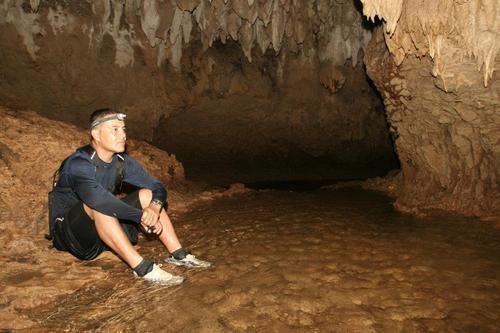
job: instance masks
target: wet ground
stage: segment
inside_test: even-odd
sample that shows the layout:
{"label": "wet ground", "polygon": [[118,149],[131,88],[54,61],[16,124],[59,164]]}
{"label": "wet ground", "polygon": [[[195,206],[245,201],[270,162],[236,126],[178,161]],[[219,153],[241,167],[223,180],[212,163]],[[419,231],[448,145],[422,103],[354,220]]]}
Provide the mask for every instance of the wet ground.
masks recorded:
{"label": "wet ground", "polygon": [[[133,278],[131,272],[121,262],[97,261],[85,264],[109,271],[112,279],[96,281],[72,294],[27,314],[39,324],[40,331],[179,332],[477,332],[500,332],[500,230],[474,220],[446,215],[423,219],[399,214],[393,210],[389,198],[377,193],[354,188],[336,190],[321,190],[304,192],[274,191],[253,192],[201,206],[176,219],[178,235],[194,253],[213,262],[216,266],[207,270],[190,270],[166,266],[170,271],[187,276],[187,281],[183,285],[169,288],[153,285]],[[142,242],[140,252],[161,261],[163,254],[158,241]]]}

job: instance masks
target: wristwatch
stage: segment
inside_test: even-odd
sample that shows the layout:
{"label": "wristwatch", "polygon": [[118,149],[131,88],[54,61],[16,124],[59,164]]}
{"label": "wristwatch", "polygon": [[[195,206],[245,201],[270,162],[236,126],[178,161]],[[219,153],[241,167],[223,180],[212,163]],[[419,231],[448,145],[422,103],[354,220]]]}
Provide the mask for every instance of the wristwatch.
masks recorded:
{"label": "wristwatch", "polygon": [[150,203],[150,204],[154,204],[160,207],[161,208],[163,208],[163,204],[164,205],[162,201],[158,199],[153,199]]}

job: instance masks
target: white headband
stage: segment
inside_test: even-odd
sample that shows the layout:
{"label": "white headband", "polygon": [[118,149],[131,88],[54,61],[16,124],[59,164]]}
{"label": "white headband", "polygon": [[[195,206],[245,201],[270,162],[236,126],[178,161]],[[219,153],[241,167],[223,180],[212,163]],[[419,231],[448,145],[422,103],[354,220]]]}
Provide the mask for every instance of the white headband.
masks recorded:
{"label": "white headband", "polygon": [[94,120],[91,124],[91,129],[107,121],[111,120],[115,120],[115,119],[119,120],[124,121],[126,117],[126,114],[122,113],[115,113],[117,114],[113,114]]}

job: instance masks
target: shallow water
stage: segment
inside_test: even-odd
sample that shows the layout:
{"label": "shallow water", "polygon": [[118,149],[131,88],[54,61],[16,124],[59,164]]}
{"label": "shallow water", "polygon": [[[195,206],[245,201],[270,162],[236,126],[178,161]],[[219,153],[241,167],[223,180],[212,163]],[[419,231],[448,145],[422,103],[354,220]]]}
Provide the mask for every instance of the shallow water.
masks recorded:
{"label": "shallow water", "polygon": [[[476,220],[447,215],[423,219],[397,213],[392,208],[390,199],[377,193],[354,188],[306,192],[270,191],[253,192],[201,206],[175,220],[180,239],[198,256],[212,261],[216,266],[207,270],[191,270],[163,265],[170,271],[188,277],[183,285],[175,287],[161,287],[135,279],[124,264],[105,265],[98,261],[88,263],[110,271],[112,279],[99,281],[29,315],[39,322],[41,330],[175,332],[476,332],[500,332],[500,231]],[[143,241],[140,253],[160,261],[164,254],[158,241]]]}

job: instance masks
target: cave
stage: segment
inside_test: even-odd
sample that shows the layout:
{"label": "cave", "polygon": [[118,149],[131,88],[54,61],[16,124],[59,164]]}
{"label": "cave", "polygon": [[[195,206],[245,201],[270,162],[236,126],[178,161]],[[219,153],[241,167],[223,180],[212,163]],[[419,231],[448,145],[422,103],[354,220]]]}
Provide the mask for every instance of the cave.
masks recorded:
{"label": "cave", "polygon": [[[0,0],[0,124],[1,212],[0,259],[7,271],[1,276],[0,330],[138,331],[269,332],[311,331],[356,332],[497,331],[500,261],[494,255],[500,248],[500,84],[500,4],[495,0],[394,1],[380,0],[115,0],[78,1]],[[100,108],[111,108],[127,114],[127,152],[169,188],[169,214],[179,221],[177,232],[216,264],[214,269],[198,272],[174,271],[187,275],[191,288],[162,290],[174,300],[163,305],[152,287],[141,285],[121,290],[131,271],[111,253],[86,263],[56,252],[44,238],[51,178],[64,158],[89,141],[89,113]],[[158,242],[145,235],[139,242],[141,252],[159,259]],[[150,313],[171,318],[171,323],[153,323],[145,308],[152,302],[158,307]],[[134,314],[124,307],[131,297],[137,300],[139,311]],[[173,304],[187,313],[177,316]],[[456,303],[470,305],[460,311]]]}

